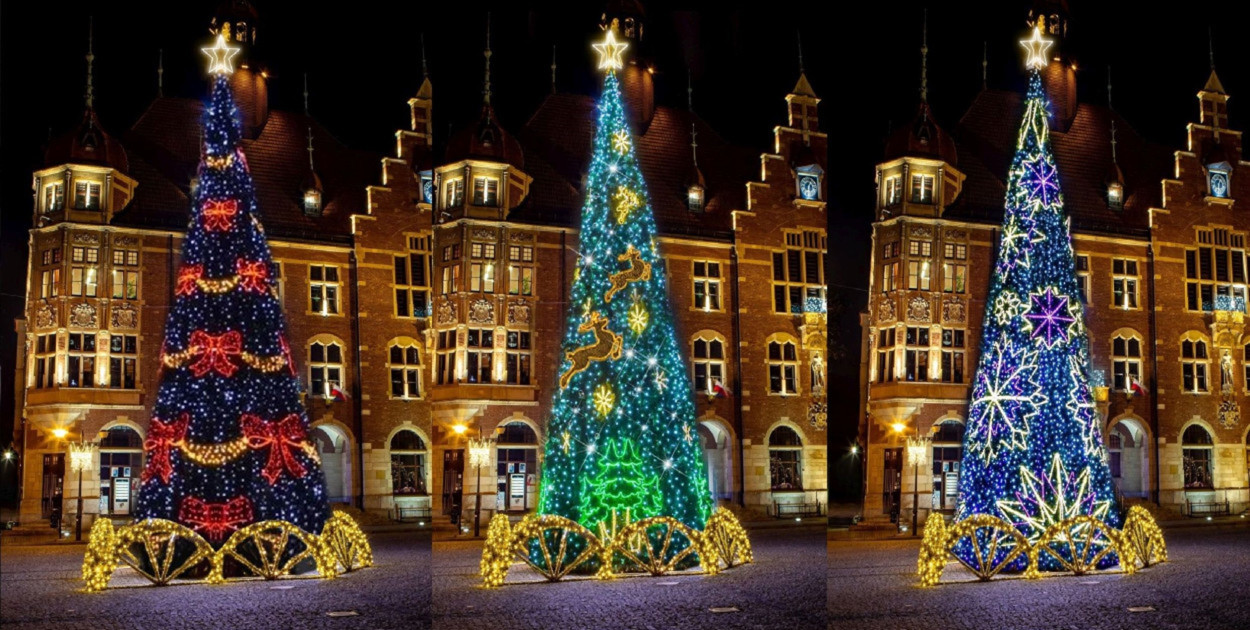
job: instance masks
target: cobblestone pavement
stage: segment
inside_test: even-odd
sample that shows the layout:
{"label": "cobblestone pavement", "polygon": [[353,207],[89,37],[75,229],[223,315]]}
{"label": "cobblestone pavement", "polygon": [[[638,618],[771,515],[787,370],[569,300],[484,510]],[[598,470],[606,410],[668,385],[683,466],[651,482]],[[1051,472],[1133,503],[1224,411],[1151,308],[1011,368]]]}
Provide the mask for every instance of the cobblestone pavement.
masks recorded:
{"label": "cobblestone pavement", "polygon": [[[428,532],[370,533],[375,556],[375,567],[332,580],[306,579],[237,582],[219,586],[190,584],[161,587],[114,588],[100,594],[81,594],[80,568],[86,545],[4,546],[0,551],[0,621],[5,629],[107,630],[140,629],[214,630],[323,629],[413,630],[429,628],[430,545]],[[330,611],[356,611],[357,616],[329,617]]]}
{"label": "cobblestone pavement", "polygon": [[[630,577],[604,582],[581,578],[548,584],[522,564],[513,566],[506,586],[490,590],[480,588],[477,573],[481,550],[480,543],[434,543],[433,585],[433,626],[458,630],[596,629],[662,629],[685,630],[701,628],[732,629],[823,629],[825,601],[820,587],[824,576],[824,527],[757,531],[750,534],[757,563],[734,568],[717,576],[685,575],[654,577]],[[712,607],[736,607],[740,612],[711,613]]]}
{"label": "cobblestone pavement", "polygon": [[[1171,561],[1128,576],[1117,573],[1053,577],[1038,581],[1002,579],[980,584],[961,565],[949,564],[941,585],[927,589],[917,587],[915,575],[918,546],[917,542],[828,542],[828,578],[829,628],[922,630],[927,628],[995,630],[1028,629],[1065,629],[1102,630],[1119,628],[1146,629],[1229,629],[1250,627],[1250,608],[1246,606],[1250,580],[1250,527],[1192,527],[1164,531]],[[1129,612],[1136,607],[1154,607],[1149,611]]]}

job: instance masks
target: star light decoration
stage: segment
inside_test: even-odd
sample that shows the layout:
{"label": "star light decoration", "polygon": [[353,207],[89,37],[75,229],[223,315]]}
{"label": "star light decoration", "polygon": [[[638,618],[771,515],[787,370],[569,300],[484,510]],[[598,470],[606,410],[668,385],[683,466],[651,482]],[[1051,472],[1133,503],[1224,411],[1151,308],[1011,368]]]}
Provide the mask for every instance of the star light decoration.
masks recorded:
{"label": "star light decoration", "polygon": [[1020,344],[1012,344],[1004,332],[992,346],[988,364],[978,371],[978,377],[969,411],[969,432],[965,443],[970,454],[980,454],[988,464],[1001,449],[1024,450],[1028,448],[1029,422],[1047,401],[1036,380],[1038,352]]}
{"label": "star light decoration", "polygon": [[228,45],[225,36],[219,33],[216,42],[214,46],[201,49],[204,54],[208,56],[210,61],[209,74],[233,74],[233,69],[231,61],[233,57],[239,53],[240,48]]}
{"label": "star light decoration", "polygon": [[[1053,453],[1048,473],[1040,477],[1026,466],[1019,467],[1023,487],[1013,500],[1004,499],[997,501],[997,506],[1004,519],[1012,523],[1025,534],[1030,543],[1036,543],[1048,527],[1074,517],[1088,515],[1100,521],[1105,521],[1111,505],[1111,500],[1096,500],[1095,494],[1091,492],[1091,472],[1088,466],[1078,473],[1069,473],[1059,453]],[[1096,536],[1090,543],[1096,546],[1104,546],[1110,543],[1104,536]],[[1080,537],[1089,524],[1083,524],[1074,529],[1073,536]]]}
{"label": "star light decoration", "polygon": [[1031,38],[1026,40],[1020,40],[1020,44],[1025,48],[1028,53],[1026,63],[1026,67],[1039,69],[1044,68],[1048,64],[1047,51],[1053,43],[1053,41],[1042,36],[1042,32],[1040,26],[1035,26]]}
{"label": "star light decoration", "polygon": [[1049,287],[1041,294],[1030,294],[1031,307],[1024,317],[1033,324],[1032,338],[1048,348],[1067,342],[1069,338],[1069,328],[1078,319],[1070,313],[1068,296],[1056,293],[1053,287]]}
{"label": "star light decoration", "polygon": [[1045,156],[1040,155],[1032,159],[1026,160],[1021,164],[1029,175],[1022,179],[1028,191],[1030,198],[1040,201],[1044,205],[1049,206],[1057,200],[1059,189],[1057,171],[1054,166]]}
{"label": "star light decoration", "polygon": [[623,68],[623,61],[621,57],[622,53],[629,47],[629,43],[617,42],[613,30],[608,29],[604,41],[598,44],[592,44],[592,47],[600,54],[598,69],[610,71]]}

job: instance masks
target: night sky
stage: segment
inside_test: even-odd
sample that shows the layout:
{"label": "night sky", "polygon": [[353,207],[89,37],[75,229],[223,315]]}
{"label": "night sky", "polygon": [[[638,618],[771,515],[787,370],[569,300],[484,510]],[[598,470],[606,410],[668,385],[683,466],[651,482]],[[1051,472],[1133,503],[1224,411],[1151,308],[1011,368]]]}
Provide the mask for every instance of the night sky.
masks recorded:
{"label": "night sky", "polygon": [[[675,9],[648,2],[646,40],[657,69],[657,102],[684,107],[687,66],[693,70],[695,110],[729,140],[762,151],[771,149],[771,126],[785,123],[784,97],[797,78],[796,30],[802,29],[806,71],[822,102],[820,123],[830,138],[831,332],[845,356],[830,362],[830,451],[833,500],[858,494],[855,460],[848,454],[858,423],[858,314],[865,306],[874,171],[888,130],[912,119],[918,99],[922,2],[860,3],[855,9],[813,14],[810,3],[683,2]],[[436,133],[440,142],[450,129],[475,119],[480,101],[486,10],[493,12],[492,102],[506,127],[516,131],[549,91],[552,44],[557,46],[559,90],[592,95],[596,89],[589,41],[597,35],[599,3],[579,3],[573,10],[556,3],[475,3],[455,9],[431,8],[426,3],[343,3],[326,12],[260,2],[259,41],[272,72],[271,103],[277,109],[301,109],[302,72],[310,72],[312,113],[345,144],[390,154],[396,129],[408,126],[406,101],[420,84],[420,34],[424,32],[430,75],[434,84]],[[57,21],[35,23],[0,14],[0,146],[3,150],[0,190],[4,276],[0,277],[0,362],[0,445],[11,436],[14,337],[10,321],[21,316],[31,204],[30,171],[39,166],[43,141],[72,127],[81,115],[87,16],[95,13],[95,104],[104,128],[118,136],[134,122],[155,95],[157,50],[165,50],[165,94],[202,97],[206,87],[202,54],[213,1],[181,3],[56,3]],[[1106,64],[1114,65],[1115,107],[1147,139],[1183,149],[1185,124],[1197,119],[1195,94],[1208,76],[1208,27],[1214,10],[1215,62],[1230,95],[1233,128],[1245,126],[1239,97],[1250,96],[1250,77],[1237,41],[1250,9],[1232,2],[1191,14],[1174,4],[1162,11],[1144,10],[1139,2],[1074,2],[1067,50],[1077,53],[1081,101],[1105,104]],[[929,16],[929,99],[938,121],[950,131],[981,86],[982,42],[988,42],[989,87],[1024,91],[1025,81],[1020,46],[1028,0],[996,3],[936,3]]]}

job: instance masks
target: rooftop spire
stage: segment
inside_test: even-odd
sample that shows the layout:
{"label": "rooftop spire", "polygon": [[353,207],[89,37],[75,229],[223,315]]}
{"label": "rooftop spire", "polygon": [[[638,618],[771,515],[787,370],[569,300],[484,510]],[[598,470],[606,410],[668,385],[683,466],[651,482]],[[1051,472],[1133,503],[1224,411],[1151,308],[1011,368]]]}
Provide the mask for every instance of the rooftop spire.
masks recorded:
{"label": "rooftop spire", "polygon": [[490,71],[490,60],[492,53],[490,46],[490,14],[488,11],[487,15],[486,44],[484,52],[485,66],[484,81],[483,102],[486,106],[490,104],[491,94]]}
{"label": "rooftop spire", "polygon": [[94,94],[93,81],[93,63],[94,59],[93,46],[93,17],[89,17],[88,51],[85,57],[87,62],[86,88],[85,97],[86,109],[93,109]]}
{"label": "rooftop spire", "polygon": [[163,64],[163,49],[159,49],[158,52],[158,98],[163,97],[163,75],[164,71]]}
{"label": "rooftop spire", "polygon": [[1117,149],[1116,126],[1114,114],[1114,109],[1112,105],[1112,91],[1111,66],[1108,66],[1108,81],[1107,86],[1108,108],[1110,111],[1111,155],[1113,164],[1117,164]]}
{"label": "rooftop spire", "polygon": [[552,49],[552,62],[550,67],[551,71],[551,91],[554,95],[556,92],[556,72],[557,68],[556,57],[556,45],[553,44]]}
{"label": "rooftop spire", "polygon": [[692,73],[689,67],[687,72],[688,76],[687,98],[688,104],[688,111],[693,112],[693,92]]}
{"label": "rooftop spire", "polygon": [[695,123],[692,120],[691,127],[691,143],[693,164],[696,169],[698,168],[697,159],[697,132]]}
{"label": "rooftop spire", "polygon": [[309,100],[308,77],[306,71],[303,76],[303,104],[305,116],[309,116]]}
{"label": "rooftop spire", "polygon": [[420,35],[421,55],[421,63],[423,80],[428,80],[428,70],[425,47],[424,34],[423,31]]}
{"label": "rooftop spire", "polygon": [[805,74],[801,35],[801,29],[796,29],[796,35],[798,59],[800,74]]}
{"label": "rooftop spire", "polygon": [[1213,37],[1213,30],[1211,26],[1208,27],[1209,62],[1211,72],[1215,72],[1214,50]]}
{"label": "rooftop spire", "polygon": [[986,41],[983,41],[983,56],[981,64],[982,70],[981,76],[982,80],[982,90],[987,90],[988,50],[988,45]]}
{"label": "rooftop spire", "polygon": [[308,125],[308,145],[307,149],[309,157],[310,170],[315,172],[313,139],[313,134],[311,124]]}
{"label": "rooftop spire", "polygon": [[923,103],[927,103],[927,55],[928,51],[927,42],[927,8],[923,11],[922,42],[922,46],[920,50],[922,55],[922,63],[920,85],[920,98]]}

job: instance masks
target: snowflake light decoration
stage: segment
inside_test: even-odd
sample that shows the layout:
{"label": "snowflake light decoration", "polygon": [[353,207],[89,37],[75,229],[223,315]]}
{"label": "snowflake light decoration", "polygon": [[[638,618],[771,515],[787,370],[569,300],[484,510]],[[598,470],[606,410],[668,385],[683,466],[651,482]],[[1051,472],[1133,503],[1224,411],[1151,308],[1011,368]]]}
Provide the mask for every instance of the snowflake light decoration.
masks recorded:
{"label": "snowflake light decoration", "polygon": [[1069,327],[1077,320],[1069,311],[1069,297],[1055,292],[1054,287],[1048,287],[1043,293],[1030,295],[1031,307],[1024,317],[1033,324],[1032,337],[1048,348],[1069,341]]}
{"label": "snowflake light decoration", "polygon": [[1005,332],[993,345],[986,365],[979,371],[969,411],[969,433],[966,442],[969,453],[981,455],[988,464],[1001,449],[1014,450],[1026,450],[1029,433],[1029,421],[1047,401],[1035,379],[1037,374],[1037,352],[1019,344],[1011,344]]}
{"label": "snowflake light decoration", "polygon": [[1038,156],[1032,159],[1023,161],[1022,165],[1026,172],[1026,176],[1022,180],[1030,200],[1036,200],[1045,206],[1050,206],[1057,201],[1059,193],[1059,185],[1057,172],[1053,164],[1043,156]]}
{"label": "snowflake light decoration", "polygon": [[[1025,465],[1020,467],[1022,487],[1014,500],[1001,499],[997,502],[997,506],[1005,520],[1014,524],[1032,543],[1036,543],[1049,526],[1077,516],[1088,515],[1104,522],[1111,506],[1111,500],[1097,500],[1091,489],[1091,472],[1088,466],[1077,473],[1069,473],[1059,453],[1053,453],[1048,473],[1039,477]],[[1110,542],[1104,538],[1093,543],[1105,545]]]}

